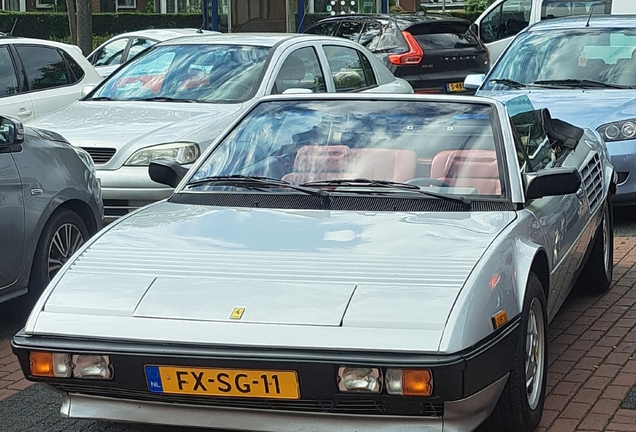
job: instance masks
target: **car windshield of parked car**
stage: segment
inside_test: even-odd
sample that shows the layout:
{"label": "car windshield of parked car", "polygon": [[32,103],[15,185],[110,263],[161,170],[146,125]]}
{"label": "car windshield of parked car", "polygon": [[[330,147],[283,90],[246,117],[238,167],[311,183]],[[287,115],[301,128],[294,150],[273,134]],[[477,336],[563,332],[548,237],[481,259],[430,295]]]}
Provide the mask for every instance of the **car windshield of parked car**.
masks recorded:
{"label": "car windshield of parked car", "polygon": [[529,32],[520,36],[516,39],[496,66],[485,86],[486,90],[503,89],[512,85],[546,85],[568,87],[613,88],[636,88],[636,29],[609,29],[587,28]]}
{"label": "car windshield of parked car", "polygon": [[281,191],[286,191],[284,185],[326,187],[333,191],[383,187],[388,194],[394,185],[397,192],[437,191],[444,194],[501,196],[503,188],[500,142],[493,126],[494,117],[491,106],[475,103],[351,100],[297,101],[270,101],[261,103],[235,127],[233,131],[216,146],[190,180],[185,189],[198,191],[225,188],[228,180],[256,176],[278,181]]}
{"label": "car windshield of parked car", "polygon": [[124,101],[141,100],[228,103],[238,103],[251,99],[258,88],[269,51],[267,47],[231,45],[214,45],[185,44],[156,46],[143,53],[111,75],[105,83],[92,95],[91,99]]}

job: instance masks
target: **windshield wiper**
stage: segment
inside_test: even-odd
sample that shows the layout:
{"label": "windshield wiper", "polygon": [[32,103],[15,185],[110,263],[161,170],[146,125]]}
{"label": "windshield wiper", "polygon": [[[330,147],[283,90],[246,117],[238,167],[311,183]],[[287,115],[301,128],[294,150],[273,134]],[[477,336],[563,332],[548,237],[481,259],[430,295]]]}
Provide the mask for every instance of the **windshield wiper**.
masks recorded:
{"label": "windshield wiper", "polygon": [[527,85],[510,79],[504,78],[496,78],[488,80],[491,83],[498,84],[502,84],[512,88],[525,88],[528,86]]}
{"label": "windshield wiper", "polygon": [[625,89],[633,88],[631,86],[612,84],[610,84],[598,81],[583,79],[564,79],[562,80],[542,80],[536,81],[532,84],[539,85],[551,85],[571,87],[582,88],[587,88],[591,87],[602,88]]}
{"label": "windshield wiper", "polygon": [[156,97],[133,99],[131,100],[138,101],[147,101],[168,102],[178,102],[193,103],[197,102],[197,101],[193,99],[179,98],[174,98],[162,96],[158,96]]}
{"label": "windshield wiper", "polygon": [[419,186],[412,184],[381,180],[377,180],[361,178],[354,179],[340,179],[306,182],[299,186],[346,186],[363,186],[387,188],[394,188],[413,192],[443,200],[460,204],[464,210],[470,210],[472,204],[471,200],[459,195],[455,196],[422,190]]}
{"label": "windshield wiper", "polygon": [[116,99],[114,99],[109,97],[102,96],[98,97],[92,97],[86,100],[101,101],[112,101]]}
{"label": "windshield wiper", "polygon": [[194,186],[213,183],[244,187],[248,188],[252,187],[282,187],[291,189],[322,198],[328,198],[329,194],[323,190],[300,186],[293,185],[285,181],[273,178],[258,176],[232,175],[228,175],[224,176],[210,176],[190,181],[185,185],[190,187]]}

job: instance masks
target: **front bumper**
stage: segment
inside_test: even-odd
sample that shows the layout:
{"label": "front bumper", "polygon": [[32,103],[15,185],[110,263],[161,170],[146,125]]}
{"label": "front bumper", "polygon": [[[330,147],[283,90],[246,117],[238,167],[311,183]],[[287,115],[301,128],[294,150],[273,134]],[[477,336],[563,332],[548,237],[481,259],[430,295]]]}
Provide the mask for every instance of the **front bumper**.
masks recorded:
{"label": "front bumper", "polygon": [[[239,430],[283,431],[292,430],[342,431],[349,430],[388,431],[410,429],[429,431],[452,431],[471,430],[485,420],[496,404],[507,379],[520,335],[518,317],[492,337],[477,346],[458,354],[446,355],[426,355],[413,353],[341,352],[313,350],[279,350],[251,348],[182,346],[153,343],[87,341],[40,336],[29,336],[21,332],[14,337],[11,345],[28,380],[43,382],[66,395],[62,413],[70,417],[103,419],[200,427],[211,426]],[[301,399],[290,400],[151,393],[143,371],[146,364],[192,367],[297,371]],[[343,365],[377,367],[430,368],[433,375],[433,395],[429,397],[409,397],[384,394],[338,392],[336,377],[338,367]],[[113,380],[97,380],[70,378],[40,378],[29,375],[29,351],[108,354],[114,371]]]}
{"label": "front bumper", "polygon": [[115,170],[109,170],[97,169],[96,174],[100,180],[102,189],[104,204],[104,213],[106,221],[110,222],[117,218],[146,205],[169,197],[172,193],[173,189],[152,181],[149,176],[148,171],[148,167],[141,167],[123,166]]}
{"label": "front bumper", "polygon": [[627,140],[623,141],[611,142],[607,143],[607,148],[610,155],[610,160],[619,179],[618,181],[616,194],[612,198],[614,205],[636,205],[636,140]]}

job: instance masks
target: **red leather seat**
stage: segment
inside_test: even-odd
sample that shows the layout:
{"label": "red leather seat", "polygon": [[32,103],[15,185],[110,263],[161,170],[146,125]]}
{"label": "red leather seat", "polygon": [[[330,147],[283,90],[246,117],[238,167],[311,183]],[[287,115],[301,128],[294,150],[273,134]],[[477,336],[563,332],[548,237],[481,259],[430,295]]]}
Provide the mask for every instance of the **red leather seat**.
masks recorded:
{"label": "red leather seat", "polygon": [[429,177],[443,181],[453,186],[475,188],[479,194],[493,195],[497,195],[501,194],[501,186],[497,158],[495,150],[448,150],[437,153],[433,159],[431,166],[431,173]]}
{"label": "red leather seat", "polygon": [[377,180],[385,180],[399,182],[404,182],[415,177],[417,158],[415,151],[402,149],[382,149],[367,148],[363,149],[351,149],[351,170],[359,173],[360,177]]}
{"label": "red leather seat", "polygon": [[286,174],[281,179],[293,184],[299,184],[312,181],[319,181],[333,179],[348,179],[360,177],[359,175],[348,171],[351,159],[351,151],[348,146],[340,145],[335,145],[331,146],[305,146],[300,148],[296,156],[294,163],[294,172]]}

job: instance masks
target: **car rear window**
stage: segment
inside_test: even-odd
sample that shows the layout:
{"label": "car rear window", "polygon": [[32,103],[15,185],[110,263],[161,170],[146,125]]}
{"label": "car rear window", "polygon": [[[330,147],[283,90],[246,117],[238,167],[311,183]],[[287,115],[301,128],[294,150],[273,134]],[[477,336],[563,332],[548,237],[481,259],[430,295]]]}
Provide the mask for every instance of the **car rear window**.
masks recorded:
{"label": "car rear window", "polygon": [[432,50],[455,49],[480,47],[479,42],[473,33],[469,30],[468,25],[453,23],[438,24],[432,25],[423,25],[411,27],[408,30],[415,38],[423,50]]}

